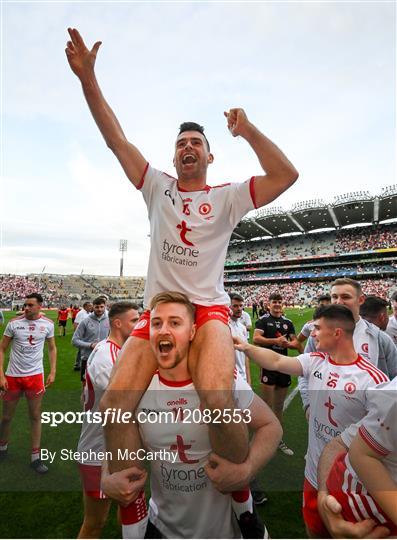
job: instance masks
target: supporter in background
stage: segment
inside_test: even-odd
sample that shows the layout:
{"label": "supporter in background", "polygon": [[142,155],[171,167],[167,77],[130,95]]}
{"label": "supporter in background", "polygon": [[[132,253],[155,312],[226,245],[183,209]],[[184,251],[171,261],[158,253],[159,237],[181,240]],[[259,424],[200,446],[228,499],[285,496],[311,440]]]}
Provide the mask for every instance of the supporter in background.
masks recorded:
{"label": "supporter in background", "polygon": [[[73,323],[74,331],[75,331],[79,324],[87,317],[92,313],[93,309],[92,303],[88,301],[83,303],[83,308],[79,310]],[[75,361],[74,367],[74,371],[80,371],[81,367],[81,351],[79,347],[78,350]]]}
{"label": "supporter in background", "polygon": [[72,344],[81,350],[81,379],[84,384],[85,380],[85,373],[87,360],[93,350],[97,344],[108,336],[109,332],[109,319],[105,312],[105,305],[103,297],[98,297],[93,302],[93,312],[80,323],[74,333],[72,339]]}

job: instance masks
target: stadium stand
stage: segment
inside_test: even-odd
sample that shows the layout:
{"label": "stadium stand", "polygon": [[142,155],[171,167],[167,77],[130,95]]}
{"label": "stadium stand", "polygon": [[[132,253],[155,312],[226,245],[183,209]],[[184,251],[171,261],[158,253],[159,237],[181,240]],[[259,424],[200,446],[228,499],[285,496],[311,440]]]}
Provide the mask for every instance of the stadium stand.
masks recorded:
{"label": "stadium stand", "polygon": [[[225,283],[227,290],[241,293],[248,304],[267,298],[270,293],[279,290],[283,295],[287,305],[310,305],[315,297],[328,291],[330,281],[338,277],[345,276],[360,280],[365,293],[388,298],[397,287],[397,185],[382,188],[381,194],[373,197],[365,191],[336,196],[331,204],[316,200],[297,202],[290,211],[277,207],[260,209],[240,222],[233,232],[227,255],[225,267]],[[25,295],[38,290],[42,290],[47,308],[61,304],[80,303],[103,294],[111,301],[130,299],[142,302],[145,277],[118,277],[112,276],[31,274],[26,276],[12,275],[0,275],[0,306],[9,308],[21,304]]]}
{"label": "stadium stand", "polygon": [[315,297],[328,291],[330,281],[338,277],[351,277],[360,281],[366,294],[375,294],[388,299],[397,286],[397,185],[382,189],[380,196],[371,197],[366,191],[337,196],[331,205],[315,200],[297,203],[289,212],[279,208],[262,209],[241,221],[233,233],[225,263],[225,283],[227,290],[238,292],[244,296],[248,304],[263,299],[276,290],[282,293],[288,305],[310,305]]}

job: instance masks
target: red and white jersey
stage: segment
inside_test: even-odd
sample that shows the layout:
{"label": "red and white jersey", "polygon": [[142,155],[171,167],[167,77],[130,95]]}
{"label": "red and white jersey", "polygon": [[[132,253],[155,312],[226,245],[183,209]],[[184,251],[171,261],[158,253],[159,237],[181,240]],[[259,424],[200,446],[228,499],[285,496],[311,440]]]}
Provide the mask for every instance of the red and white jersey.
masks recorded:
{"label": "red and white jersey", "polygon": [[228,305],[230,301],[223,284],[224,263],[230,238],[235,227],[246,213],[255,208],[254,197],[254,178],[242,183],[231,183],[213,187],[208,186],[200,191],[186,192],[178,189],[177,179],[148,166],[142,181],[138,187],[141,191],[147,206],[150,223],[151,247],[143,306],[148,307],[150,299],[156,294],[168,290],[184,292],[192,302],[205,306],[218,305]]}
{"label": "red and white jersey", "polygon": [[[243,340],[247,342],[248,340],[248,331],[241,319],[234,319],[231,316],[229,320],[229,325],[233,337],[239,337]],[[245,361],[246,357],[245,353],[241,351],[235,350],[235,356],[236,366],[240,375],[245,381],[247,380],[246,365]]]}
{"label": "red and white jersey", "polygon": [[30,376],[43,373],[43,356],[45,340],[54,337],[54,323],[49,319],[42,315],[37,319],[33,320],[29,320],[23,315],[9,321],[4,332],[4,335],[12,338],[11,349],[6,375],[18,377]]}
{"label": "red and white jersey", "polygon": [[327,353],[316,352],[297,356],[297,360],[301,363],[304,375],[308,380],[310,406],[308,451],[306,459],[305,476],[312,486],[317,488],[317,467],[320,456],[325,446],[330,440],[339,435],[347,427],[357,422],[364,417],[368,410],[366,390],[389,380],[387,376],[359,354],[355,362],[348,364],[336,364]]}
{"label": "red and white jersey", "polygon": [[397,347],[397,319],[395,315],[391,315],[389,318],[389,321],[386,329],[386,333],[391,337],[395,346]]}
{"label": "red and white jersey", "polygon": [[[392,479],[397,483],[397,377],[390,382],[378,386],[367,391],[368,407],[369,412],[358,424],[358,432],[367,445],[379,455],[384,465],[388,470]],[[329,482],[336,480],[331,478],[332,474],[337,475],[336,486],[345,496],[345,505],[356,521],[370,518],[381,524],[387,524],[388,517],[384,515],[380,508],[373,499],[366,489],[361,483],[347,455],[339,456],[339,461],[335,463],[331,471]]]}
{"label": "red and white jersey", "polygon": [[[86,383],[84,389],[84,412],[91,411],[91,420],[95,412],[98,417],[100,412],[99,405],[101,399],[108,385],[112,369],[115,362],[120,351],[120,347],[111,340],[107,339],[97,344],[87,361],[86,376]],[[84,418],[77,449],[80,452],[90,452],[90,449],[94,455],[105,451],[105,446],[103,432],[103,428],[100,422],[89,422]],[[90,461],[84,461],[84,464],[95,465],[102,465],[101,461],[95,460]]]}
{"label": "red and white jersey", "polygon": [[[174,459],[151,461],[151,498],[149,502],[149,518],[166,538],[240,538],[241,535],[232,511],[230,494],[224,495],[215,489],[205,473],[204,467],[212,450],[209,438],[208,424],[200,421],[200,399],[191,381],[177,382],[165,380],[156,372],[137,409],[138,420],[141,413],[149,414],[153,421],[140,423],[141,434],[146,448],[152,452],[166,450],[173,453]],[[250,387],[235,371],[234,395],[236,408],[247,409],[250,405],[254,396]],[[163,410],[171,413],[177,422],[161,421],[160,414]]]}

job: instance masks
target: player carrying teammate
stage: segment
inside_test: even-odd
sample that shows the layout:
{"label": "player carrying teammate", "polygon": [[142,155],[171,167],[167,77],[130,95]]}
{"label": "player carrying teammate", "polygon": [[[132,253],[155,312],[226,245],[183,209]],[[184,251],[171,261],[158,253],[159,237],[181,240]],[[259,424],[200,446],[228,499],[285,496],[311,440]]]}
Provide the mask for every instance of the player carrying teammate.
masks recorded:
{"label": "player carrying teammate", "polygon": [[[31,429],[31,466],[37,473],[44,474],[49,470],[42,462],[40,458],[41,423],[41,402],[46,388],[54,382],[56,371],[56,351],[53,322],[40,313],[43,301],[42,295],[36,293],[32,293],[26,296],[24,307],[24,314],[11,320],[6,327],[0,347],[0,390],[4,390],[3,401],[3,413],[0,426],[0,460],[5,459],[8,451],[8,442],[11,422],[14,416],[20,397],[24,393],[27,400]],[[48,345],[50,372],[44,385],[43,353],[45,341]],[[5,376],[3,370],[5,353],[9,346],[11,342],[11,351],[7,370]]]}
{"label": "player carrying teammate", "polygon": [[295,375],[303,375],[308,378],[310,407],[308,452],[306,458],[303,507],[303,515],[309,537],[327,537],[327,531],[319,515],[317,507],[317,468],[319,459],[326,444],[333,438],[337,436],[347,427],[363,418],[368,410],[367,398],[365,390],[388,380],[386,375],[355,351],[352,338],[355,324],[351,311],[344,306],[332,305],[318,308],[314,316],[314,327],[313,334],[316,338],[318,351],[324,351],[300,355],[295,358],[289,358],[271,351],[242,343],[235,346],[246,352],[251,359],[263,367]]}
{"label": "player carrying teammate", "polygon": [[[211,415],[200,407],[200,399],[194,387],[188,364],[189,347],[195,335],[194,307],[182,293],[166,292],[155,296],[151,301],[150,342],[158,363],[158,370],[155,374],[137,409],[137,417],[139,421],[142,413],[149,414],[158,421],[141,421],[140,428],[146,449],[150,451],[171,450],[175,458],[151,460],[149,516],[148,538],[241,538],[240,531],[232,511],[234,511],[244,538],[263,538],[265,533],[263,525],[257,529],[247,528],[257,523],[252,517],[255,510],[247,487],[251,478],[273,455],[281,436],[281,428],[276,418],[262,400],[255,395],[247,383],[235,372],[234,387],[233,391],[237,408],[229,413],[238,421],[244,421],[250,424],[255,431],[247,460],[238,466],[211,453],[208,425]],[[107,477],[104,482],[104,489],[113,491],[112,478],[117,479],[130,472],[124,471]],[[172,415],[170,421],[160,417],[165,411]],[[123,527],[123,537],[129,537],[128,528]]]}
{"label": "player carrying teammate", "polygon": [[[195,123],[183,123],[177,137],[173,159],[177,174],[177,179],[153,168],[134,145],[128,141],[115,115],[103,97],[94,72],[96,56],[101,43],[97,41],[91,50],[87,49],[77,29],[69,29],[70,40],[67,44],[66,53],[71,69],[79,79],[90,110],[108,146],[115,154],[132,184],[141,191],[149,210],[151,247],[144,302],[146,309],[150,298],[164,290],[178,290],[187,294],[190,300],[196,304],[197,333],[189,357],[190,370],[204,407],[210,409],[234,408],[232,392],[234,357],[230,332],[227,326],[229,298],[223,287],[223,269],[229,239],[236,225],[248,211],[271,202],[294,183],[298,176],[297,171],[280,150],[251,123],[242,109],[231,109],[226,115],[228,127],[233,136],[241,136],[248,142],[256,154],[265,173],[242,183],[226,184],[213,188],[206,184],[207,169],[214,159],[202,127]],[[149,345],[149,313],[146,312],[123,349],[115,374],[103,401],[103,408],[116,407],[126,411],[134,410],[153,376],[157,363]],[[235,462],[244,462],[248,449],[248,432],[242,423],[221,423],[210,427],[212,446],[217,453]],[[105,431],[107,447],[115,457],[118,448],[128,448],[135,452],[142,446],[137,431],[121,425],[108,425]],[[128,463],[112,463],[111,470],[122,470]]]}

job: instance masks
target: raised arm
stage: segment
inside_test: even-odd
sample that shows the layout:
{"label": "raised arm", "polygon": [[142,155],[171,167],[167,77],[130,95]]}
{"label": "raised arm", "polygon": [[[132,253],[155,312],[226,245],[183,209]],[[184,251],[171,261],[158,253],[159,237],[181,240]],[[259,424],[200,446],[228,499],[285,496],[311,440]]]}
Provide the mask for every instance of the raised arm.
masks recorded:
{"label": "raised arm", "polygon": [[102,42],[97,41],[89,51],[77,29],[69,28],[70,41],[67,42],[66,55],[71,69],[79,79],[82,85],[83,92],[92,115],[107,145],[116,156],[130,181],[136,186],[141,182],[147,163],[145,159],[135,146],[129,143],[114,113],[104,98],[96,78],[94,69],[97,53]]}
{"label": "raised arm", "polygon": [[291,186],[297,179],[299,175],[296,169],[279,148],[269,139],[256,128],[248,119],[243,109],[239,108],[234,108],[224,113],[227,119],[228,127],[233,136],[241,136],[248,142],[256,154],[263,169],[266,174],[262,176],[255,176],[254,187],[256,206],[260,207],[271,202]]}
{"label": "raised arm", "polygon": [[245,342],[244,342],[238,338],[233,338],[236,350],[242,351],[254,362],[265,369],[278,371],[284,373],[292,375],[302,375],[303,372],[301,364],[296,358],[281,355],[269,349],[260,348]]}

